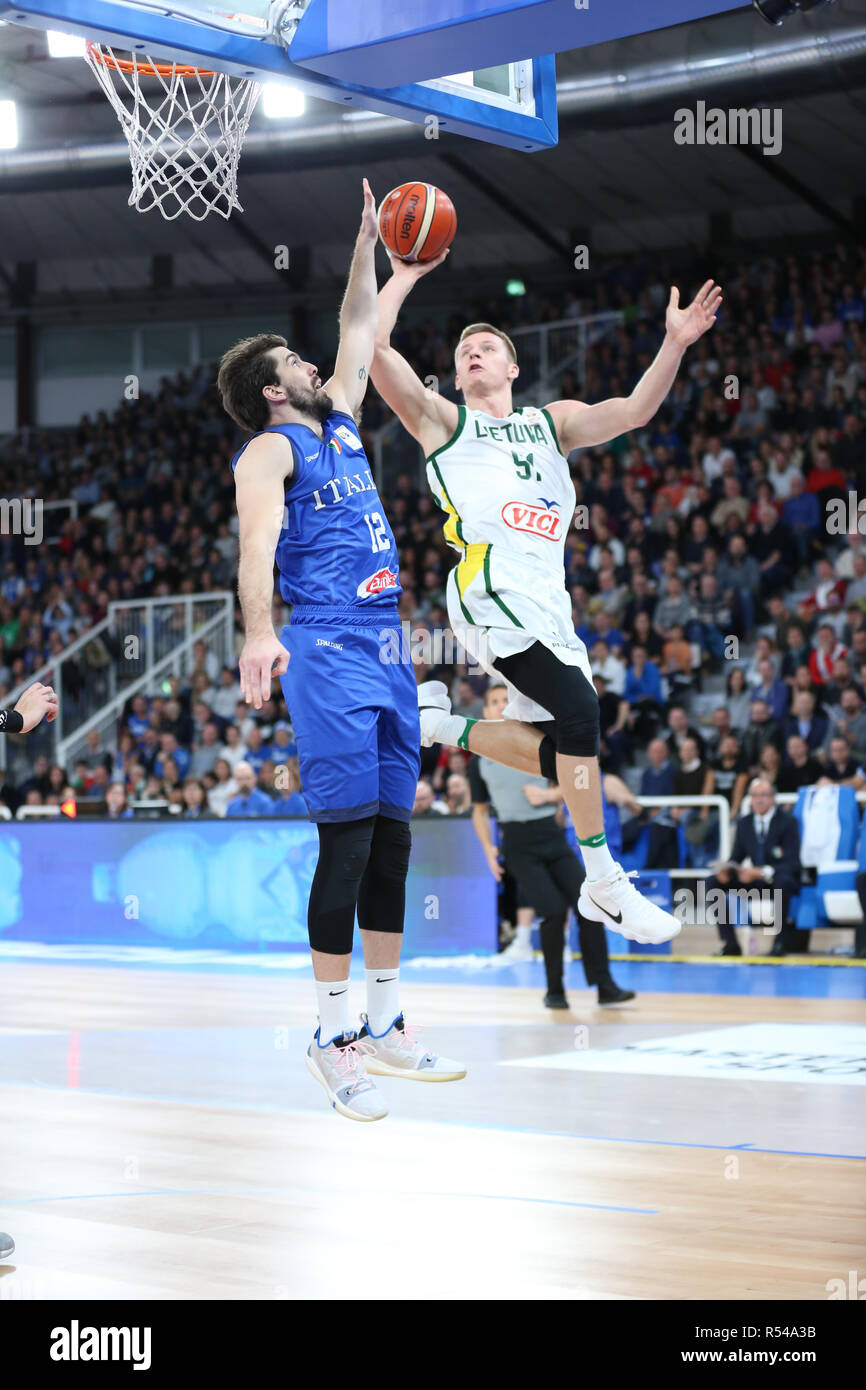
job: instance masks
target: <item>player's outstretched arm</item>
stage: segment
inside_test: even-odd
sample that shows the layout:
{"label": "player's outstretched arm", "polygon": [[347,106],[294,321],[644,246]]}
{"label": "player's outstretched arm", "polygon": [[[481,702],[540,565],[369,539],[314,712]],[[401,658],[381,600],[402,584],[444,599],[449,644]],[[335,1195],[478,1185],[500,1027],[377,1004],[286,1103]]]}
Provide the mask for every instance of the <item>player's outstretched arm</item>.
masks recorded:
{"label": "player's outstretched arm", "polygon": [[447,441],[457,428],[458,414],[456,405],[425,386],[406,360],[389,342],[403,302],[416,282],[444,261],[448,253],[447,249],[436,259],[423,263],[407,263],[391,255],[392,274],[378,295],[378,324],[371,378],[381,396],[428,455]]}
{"label": "player's outstretched arm", "polygon": [[12,733],[28,733],[33,729],[45,718],[47,722],[53,722],[58,712],[58,698],[52,687],[37,682],[26,689],[12,710],[0,710],[0,731]]}
{"label": "player's outstretched arm", "polygon": [[340,312],[340,338],[334,373],[324,387],[338,409],[354,416],[361,406],[366,391],[373,354],[378,313],[375,265],[375,248],[378,232],[375,202],[366,177],[363,181],[364,203],[361,223],[350,268],[347,286]]}
{"label": "player's outstretched arm", "polygon": [[679,289],[672,288],[666,315],[666,336],[657,356],[628,397],[610,399],[594,405],[570,401],[553,402],[547,408],[555,424],[561,449],[566,454],[576,448],[603,444],[634,429],[643,427],[653,418],[671,389],[685,351],[715,323],[722,296],[721,288],[708,279],[688,308],[679,309]]}
{"label": "player's outstretched arm", "polygon": [[250,442],[235,468],[236,502],[239,519],[239,556],[238,587],[246,638],[238,663],[243,698],[258,710],[270,698],[273,670],[280,676],[288,668],[289,654],[274,633],[272,613],[274,590],[273,570],[276,548],[282,527],[285,502],[285,481],[292,469],[291,445],[283,435],[263,433]]}

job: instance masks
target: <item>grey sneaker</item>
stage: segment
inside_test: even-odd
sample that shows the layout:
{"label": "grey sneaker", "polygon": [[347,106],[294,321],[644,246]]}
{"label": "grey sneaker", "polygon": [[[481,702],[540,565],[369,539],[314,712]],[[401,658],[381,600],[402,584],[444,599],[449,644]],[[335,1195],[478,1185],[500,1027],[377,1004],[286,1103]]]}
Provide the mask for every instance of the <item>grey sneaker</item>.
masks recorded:
{"label": "grey sneaker", "polygon": [[323,1048],[318,1045],[318,1030],[306,1053],[306,1064],[311,1074],[325,1090],[332,1108],[347,1118],[366,1122],[384,1118],[388,1112],[380,1094],[366,1073],[365,1054],[372,1054],[374,1050],[370,1045],[359,1041],[356,1033],[344,1034]]}
{"label": "grey sneaker", "polygon": [[375,1074],[393,1076],[427,1082],[442,1082],[462,1079],[466,1074],[466,1067],[463,1063],[428,1052],[415,1037],[416,1027],[405,1024],[402,1013],[382,1035],[376,1036],[369,1032],[369,1021],[366,1014],[361,1015],[362,1027],[358,1035],[360,1043],[369,1047],[372,1054],[367,1063],[367,1070]]}

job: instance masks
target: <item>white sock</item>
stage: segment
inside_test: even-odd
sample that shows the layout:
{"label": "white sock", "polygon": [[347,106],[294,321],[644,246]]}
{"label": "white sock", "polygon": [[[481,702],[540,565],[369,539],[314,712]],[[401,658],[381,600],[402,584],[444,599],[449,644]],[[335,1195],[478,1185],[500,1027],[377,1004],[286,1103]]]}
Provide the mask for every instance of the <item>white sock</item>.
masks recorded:
{"label": "white sock", "polygon": [[349,1008],[349,978],[339,981],[315,981],[319,1022],[319,1046],[324,1047],[341,1035],[352,1031]]}
{"label": "white sock", "polygon": [[374,1036],[380,1036],[387,1031],[401,1012],[399,1001],[399,967],[389,968],[366,969],[367,1011],[369,1030]]}
{"label": "white sock", "polygon": [[[463,716],[443,713],[441,720],[437,721],[430,731],[436,741],[450,747],[460,747],[468,752],[467,743],[469,731],[474,723],[479,721]],[[427,720],[431,717],[427,711]]]}
{"label": "white sock", "polygon": [[529,948],[531,947],[531,940],[532,924],[527,925],[517,925],[516,932],[516,941],[519,946]]}
{"label": "white sock", "polygon": [[616,867],[608,847],[605,836],[603,832],[591,837],[584,841],[578,838],[578,843],[585,867],[588,880],[592,882],[607,877]]}

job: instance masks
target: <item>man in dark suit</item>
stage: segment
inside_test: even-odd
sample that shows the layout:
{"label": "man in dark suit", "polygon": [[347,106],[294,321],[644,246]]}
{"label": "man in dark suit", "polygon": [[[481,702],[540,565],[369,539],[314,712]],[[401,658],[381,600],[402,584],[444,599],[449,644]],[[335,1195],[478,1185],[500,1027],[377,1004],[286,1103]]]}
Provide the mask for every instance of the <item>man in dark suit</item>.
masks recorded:
{"label": "man in dark suit", "polygon": [[[706,889],[708,896],[711,888],[757,890],[767,889],[781,894],[781,921],[776,920],[777,934],[769,954],[779,956],[798,950],[808,950],[809,933],[797,931],[788,924],[791,899],[799,890],[801,876],[799,827],[793,816],[775,804],[775,794],[769,782],[759,778],[750,785],[751,812],[739,818],[729,865],[720,867],[715,876],[707,881]],[[725,956],[741,956],[742,952],[727,913],[723,910],[718,928],[723,945],[718,954]]]}
{"label": "man in dark suit", "polygon": [[787,717],[782,726],[785,740],[796,734],[806,741],[810,753],[816,753],[821,749],[829,733],[829,721],[826,715],[816,711],[815,696],[808,691],[799,691],[793,698],[791,714]]}

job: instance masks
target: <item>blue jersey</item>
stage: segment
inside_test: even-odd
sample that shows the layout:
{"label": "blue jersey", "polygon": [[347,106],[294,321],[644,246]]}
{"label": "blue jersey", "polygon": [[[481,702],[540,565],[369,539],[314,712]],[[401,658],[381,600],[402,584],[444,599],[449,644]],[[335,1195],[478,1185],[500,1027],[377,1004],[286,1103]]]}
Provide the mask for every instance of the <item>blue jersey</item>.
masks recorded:
{"label": "blue jersey", "polygon": [[[322,439],[304,424],[275,425],[264,431],[284,434],[292,448],[295,467],[286,488],[283,526],[276,552],[282,599],[293,605],[327,605],[343,608],[394,607],[401,592],[397,546],[381,502],[353,417],[335,410],[323,423]],[[233,472],[247,444],[232,459]]]}

